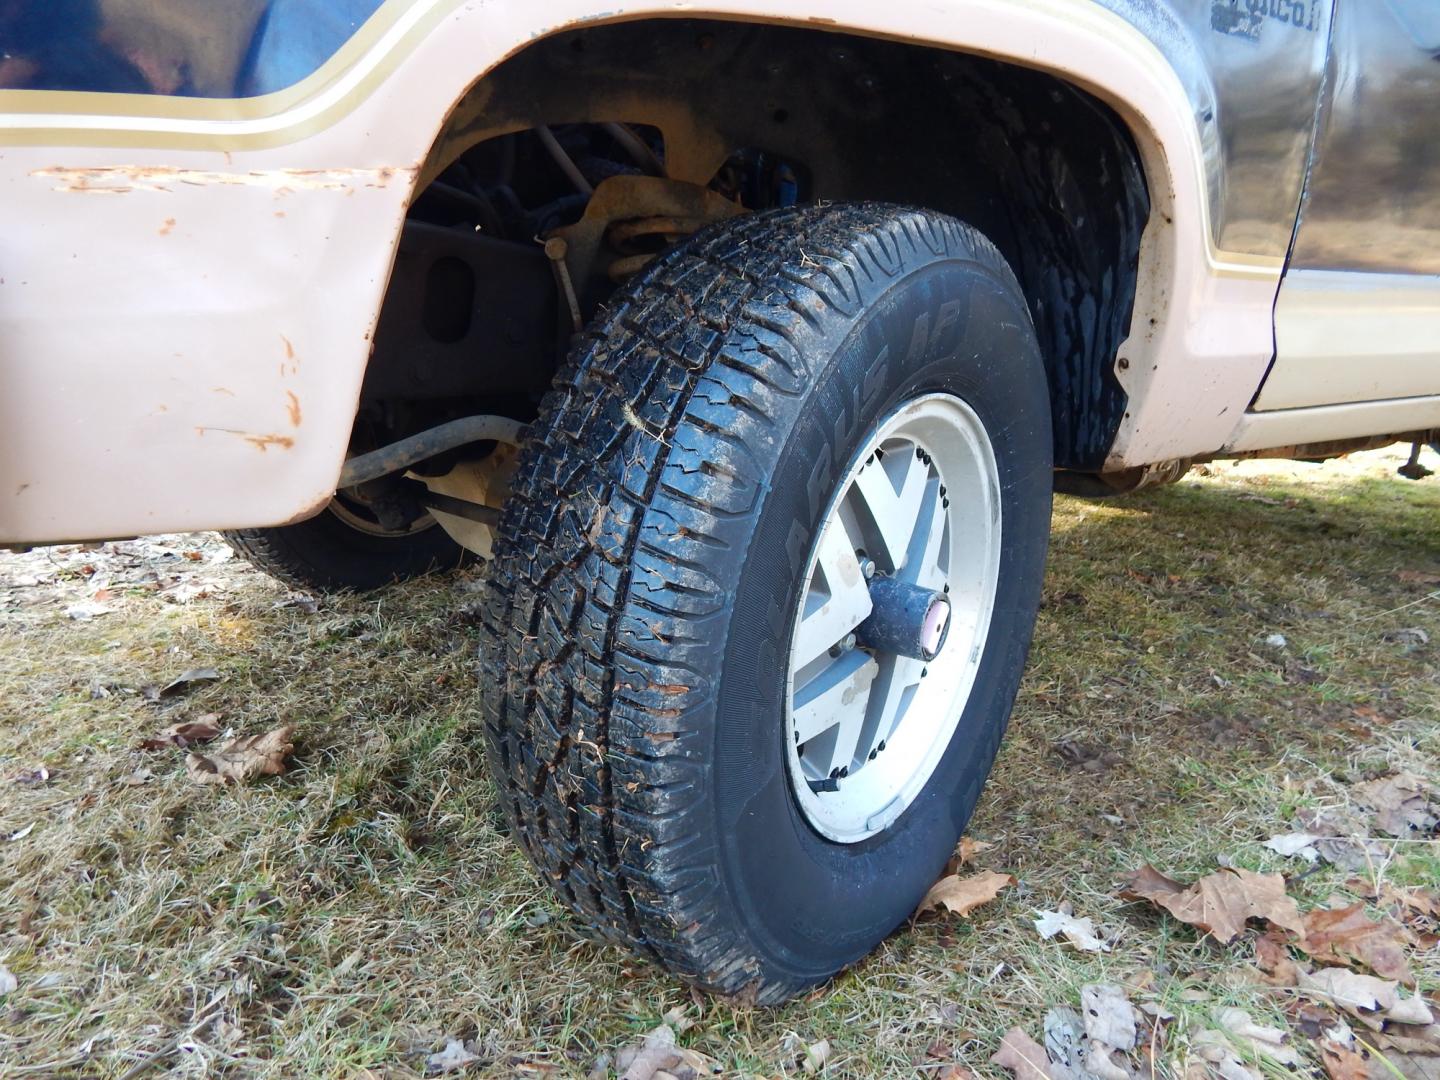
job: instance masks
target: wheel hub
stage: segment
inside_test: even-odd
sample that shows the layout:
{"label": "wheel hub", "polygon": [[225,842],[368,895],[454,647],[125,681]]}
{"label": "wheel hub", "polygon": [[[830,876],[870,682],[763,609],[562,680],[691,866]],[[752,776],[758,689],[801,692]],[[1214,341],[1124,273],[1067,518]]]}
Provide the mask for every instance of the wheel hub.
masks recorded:
{"label": "wheel hub", "polygon": [[924,789],[956,733],[982,654],[994,604],[1000,552],[999,480],[993,450],[980,419],[965,403],[950,395],[933,394],[907,402],[882,419],[854,459],[831,500],[806,566],[790,649],[786,736],[792,792],[808,821],[822,835],[839,842],[857,842],[888,827]]}
{"label": "wheel hub", "polygon": [[949,627],[951,612],[949,601],[943,592],[920,587],[895,577],[877,575],[869,581],[869,595],[873,610],[856,630],[857,641],[874,652],[894,654],[916,660],[931,661],[939,654]]}

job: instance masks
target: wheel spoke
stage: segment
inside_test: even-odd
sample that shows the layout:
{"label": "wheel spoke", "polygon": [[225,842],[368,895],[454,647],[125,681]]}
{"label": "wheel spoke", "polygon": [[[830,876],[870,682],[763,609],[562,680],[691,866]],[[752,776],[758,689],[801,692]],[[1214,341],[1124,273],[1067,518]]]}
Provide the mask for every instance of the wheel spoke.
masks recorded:
{"label": "wheel spoke", "polygon": [[897,462],[893,456],[867,466],[856,476],[854,489],[858,501],[872,522],[881,547],[880,551],[872,553],[887,561],[891,572],[903,565],[930,479],[929,465],[912,452]]}
{"label": "wheel spoke", "polygon": [[[793,711],[794,731],[799,743],[804,744],[846,722],[847,718],[863,716],[870,687],[879,670],[876,661],[863,651],[855,650],[834,661],[796,693]],[[861,726],[857,721],[854,735],[850,739],[852,751]]]}
{"label": "wheel spoke", "polygon": [[903,713],[903,706],[907,703],[913,689],[919,685],[925,665],[922,661],[900,656],[893,655],[883,658],[869,694],[862,737],[867,754],[892,735]]}
{"label": "wheel spoke", "polygon": [[937,590],[947,583],[948,569],[943,546],[947,521],[947,512],[940,494],[939,478],[932,478],[926,488],[915,531],[908,549],[902,578],[914,584]]}
{"label": "wheel spoke", "polygon": [[869,615],[872,607],[870,596],[852,541],[839,517],[835,514],[827,523],[821,536],[817,558],[817,570],[824,584],[813,583],[797,628],[792,648],[791,671],[798,671],[827,652],[830,648],[840,642]]}

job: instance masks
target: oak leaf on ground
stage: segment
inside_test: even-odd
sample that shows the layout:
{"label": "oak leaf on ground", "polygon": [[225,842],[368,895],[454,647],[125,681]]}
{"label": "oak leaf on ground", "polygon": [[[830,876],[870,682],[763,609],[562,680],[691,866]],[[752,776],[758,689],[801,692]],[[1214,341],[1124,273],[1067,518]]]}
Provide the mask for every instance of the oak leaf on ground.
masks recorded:
{"label": "oak leaf on ground", "polygon": [[1077,918],[1069,911],[1051,911],[1039,910],[1033,924],[1043,939],[1049,940],[1060,934],[1079,950],[1090,952],[1109,952],[1112,946],[1097,933],[1090,917]]}
{"label": "oak leaf on ground", "polygon": [[217,750],[203,754],[191,753],[186,756],[186,771],[195,782],[203,784],[226,784],[243,783],[259,776],[283,774],[286,770],[285,760],[293,750],[291,738],[295,729],[293,725],[286,725],[262,734],[239,737],[231,740]]}
{"label": "oak leaf on ground", "polygon": [[1396,837],[1406,838],[1433,831],[1437,825],[1437,808],[1431,802],[1431,790],[1424,780],[1407,771],[1354,785],[1349,790],[1355,802],[1373,812],[1375,826],[1382,831]]}
{"label": "oak leaf on ground", "polygon": [[1288,951],[1286,944],[1277,937],[1275,932],[1271,931],[1255,939],[1256,965],[1266,982],[1274,986],[1291,987],[1296,986],[1298,970]]}
{"label": "oak leaf on ground", "polygon": [[1015,1026],[1006,1033],[996,1054],[991,1057],[991,1062],[1012,1072],[1015,1080],[1063,1080],[1064,1071],[1052,1065],[1045,1050],[1021,1028]]}
{"label": "oak leaf on ground", "polygon": [[1317,837],[1312,846],[1321,859],[1345,871],[1364,871],[1389,857],[1385,844],[1369,837],[1369,824],[1359,816],[1344,811],[1304,808],[1295,815],[1294,824],[1302,830]]}
{"label": "oak leaf on ground", "polygon": [[974,862],[976,856],[993,846],[990,842],[977,841],[968,836],[962,836],[953,858],[957,867],[967,865]]}
{"label": "oak leaf on ground", "polygon": [[1299,1070],[1302,1063],[1299,1055],[1295,1048],[1287,1042],[1287,1033],[1284,1029],[1259,1024],[1243,1009],[1228,1007],[1219,1010],[1215,1017],[1221,1027],[1241,1049],[1250,1051],[1246,1056],[1254,1058],[1268,1058],[1292,1070]]}
{"label": "oak leaf on ground", "polygon": [[1304,924],[1294,900],[1287,895],[1284,878],[1277,874],[1265,875],[1241,869],[1222,869],[1186,886],[1167,877],[1147,864],[1125,878],[1120,894],[1123,899],[1148,901],[1165,909],[1181,921],[1201,929],[1225,945],[1239,937],[1248,919],[1262,919],[1280,928],[1303,934]]}
{"label": "oak leaf on ground", "polygon": [[[1224,1031],[1206,1028],[1191,1038],[1191,1046],[1199,1058],[1211,1066],[1208,1074],[1204,1069],[1198,1072],[1197,1076],[1217,1075],[1223,1080],[1262,1080],[1262,1074],[1247,1064]],[[1190,1073],[1187,1069],[1187,1078]]]}
{"label": "oak leaf on ground", "polygon": [[1402,1049],[1391,1045],[1387,1036],[1357,1036],[1341,1021],[1325,1033],[1316,1043],[1327,1077],[1331,1080],[1440,1080],[1440,1054],[1433,1048]]}
{"label": "oak leaf on ground", "polygon": [[1434,1023],[1434,1017],[1423,999],[1418,996],[1403,996],[1396,981],[1356,973],[1347,968],[1327,967],[1312,973],[1299,972],[1298,985],[1302,994],[1339,1007],[1377,1032],[1383,1030],[1386,1023],[1427,1026]]}
{"label": "oak leaf on ground", "polygon": [[142,750],[156,750],[177,747],[183,749],[193,745],[210,741],[219,736],[223,730],[218,723],[219,715],[211,713],[203,715],[195,720],[176,723],[171,725],[153,737],[142,740],[139,745]]}
{"label": "oak leaf on ground", "polygon": [[1312,910],[1305,915],[1305,931],[1298,945],[1302,950],[1321,963],[1344,965],[1355,961],[1367,966],[1382,978],[1413,984],[1414,975],[1404,947],[1412,942],[1413,936],[1403,927],[1391,921],[1378,922],[1366,916],[1363,902],[1345,908]]}
{"label": "oak leaf on ground", "polygon": [[1331,1039],[1323,1039],[1316,1044],[1319,1052],[1323,1068],[1329,1080],[1370,1080],[1369,1063],[1361,1053],[1354,1049],[1348,1048]]}
{"label": "oak leaf on ground", "polygon": [[965,917],[976,908],[995,899],[1003,889],[1016,883],[1014,876],[991,871],[987,871],[963,878],[953,874],[943,877],[933,885],[922,900],[916,911],[917,915],[943,906],[949,912]]}

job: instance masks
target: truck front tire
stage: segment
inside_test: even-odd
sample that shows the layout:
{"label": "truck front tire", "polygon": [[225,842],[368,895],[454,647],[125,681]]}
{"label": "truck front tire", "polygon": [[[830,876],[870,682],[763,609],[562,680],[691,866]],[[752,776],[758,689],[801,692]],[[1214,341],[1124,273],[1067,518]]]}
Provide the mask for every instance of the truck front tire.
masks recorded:
{"label": "truck front tire", "polygon": [[598,930],[703,987],[772,1003],[796,994],[859,959],[908,917],[945,864],[979,797],[1014,701],[1037,609],[1049,525],[1052,441],[1046,383],[1024,297],[999,252],[973,229],[941,215],[873,203],[769,211],[715,226],[657,260],[618,294],[576,345],[534,424],[503,515],[483,629],[488,755],[511,831],[562,900]]}

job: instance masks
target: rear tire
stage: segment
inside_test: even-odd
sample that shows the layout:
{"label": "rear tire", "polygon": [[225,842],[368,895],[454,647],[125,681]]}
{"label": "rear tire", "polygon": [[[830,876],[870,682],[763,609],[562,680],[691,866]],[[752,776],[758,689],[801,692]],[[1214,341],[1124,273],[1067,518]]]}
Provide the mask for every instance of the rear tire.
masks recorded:
{"label": "rear tire", "polygon": [[[485,703],[490,764],[512,832],[565,904],[607,936],[710,989],[775,1003],[857,961],[909,916],[952,852],[990,771],[1023,668],[1037,607],[1049,525],[1052,441],[1046,383],[1024,297],[1004,259],[977,231],[939,214],[872,204],[774,210],[714,226],[658,260],[620,292],[575,347],[531,430],[503,515],[483,624],[483,665],[494,690]],[[877,759],[861,741],[851,773],[828,783],[812,766],[828,733],[798,747],[800,702],[790,655],[802,656],[797,627],[833,590],[807,569],[858,470],[873,466],[872,446],[912,448],[928,467],[933,431],[903,428],[916,402],[979,425],[975,494],[970,515],[944,519],[993,544],[993,573],[975,570],[974,630],[953,626],[934,665],[957,689],[914,714],[934,733],[919,739],[913,770],[892,753],[899,780],[835,825],[803,797],[851,792]],[[973,570],[965,549],[947,531],[956,579]],[[904,576],[908,556],[874,554],[880,573]],[[879,535],[852,515],[848,544]],[[935,451],[940,482],[959,474]]]}
{"label": "rear tire", "polygon": [[281,527],[228,531],[223,534],[230,546],[258,569],[297,589],[327,592],[345,589],[366,591],[433,572],[454,569],[465,563],[468,554],[427,514],[412,531],[388,532],[376,526],[367,528],[354,510],[337,509],[334,502],[319,514],[304,521]]}

